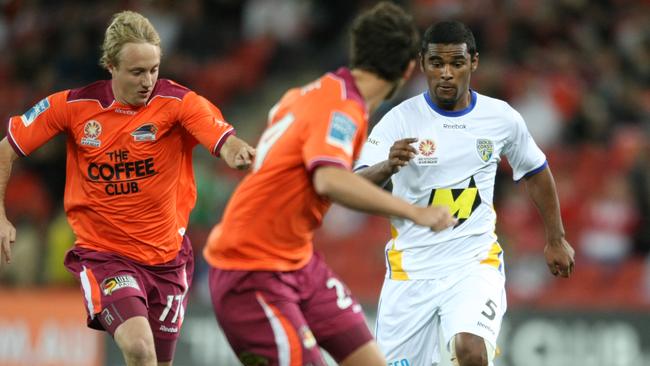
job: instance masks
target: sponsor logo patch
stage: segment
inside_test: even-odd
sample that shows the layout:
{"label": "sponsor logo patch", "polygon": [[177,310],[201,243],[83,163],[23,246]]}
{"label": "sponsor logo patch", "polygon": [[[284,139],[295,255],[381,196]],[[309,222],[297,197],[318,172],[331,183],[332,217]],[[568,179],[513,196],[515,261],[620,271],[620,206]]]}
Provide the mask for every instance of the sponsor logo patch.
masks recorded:
{"label": "sponsor logo patch", "polygon": [[422,139],[418,145],[418,149],[419,155],[416,160],[417,165],[434,165],[438,163],[438,157],[433,156],[436,150],[436,146],[434,141],[430,139]]}
{"label": "sponsor logo patch", "polygon": [[107,278],[102,282],[101,287],[104,295],[107,296],[111,295],[115,291],[125,288],[132,288],[140,290],[138,283],[132,275],[120,275],[113,277]]}
{"label": "sponsor logo patch", "polygon": [[88,120],[84,126],[84,138],[83,136],[80,142],[82,146],[83,145],[99,148],[102,142],[97,138],[101,135],[102,130],[102,126],[98,121],[94,120]]}
{"label": "sponsor logo patch", "polygon": [[131,134],[136,142],[143,141],[152,141],[156,140],[156,134],[158,130],[156,126],[152,123],[147,123],[142,125],[135,130]]}
{"label": "sponsor logo patch", "polygon": [[487,162],[492,157],[494,150],[494,146],[492,141],[488,139],[477,139],[476,144],[476,148],[480,158],[485,162]]}
{"label": "sponsor logo patch", "polygon": [[334,112],[330,121],[329,128],[327,135],[326,142],[331,145],[341,148],[351,156],[353,149],[353,141],[357,127],[351,118],[341,112]]}
{"label": "sponsor logo patch", "polygon": [[443,126],[443,128],[448,129],[466,129],[466,125],[464,124],[457,124],[455,123],[451,124],[444,123]]}
{"label": "sponsor logo patch", "polygon": [[42,113],[47,110],[50,106],[49,100],[46,97],[36,104],[21,116],[21,119],[25,127],[27,127],[32,124],[37,117]]}

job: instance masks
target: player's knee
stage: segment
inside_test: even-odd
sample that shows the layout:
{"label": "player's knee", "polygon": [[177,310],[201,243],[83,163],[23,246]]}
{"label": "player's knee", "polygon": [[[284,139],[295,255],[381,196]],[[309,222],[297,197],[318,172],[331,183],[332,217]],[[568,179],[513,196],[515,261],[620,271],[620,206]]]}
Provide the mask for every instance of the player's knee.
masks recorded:
{"label": "player's knee", "polygon": [[147,319],[140,317],[136,317],[129,319],[118,327],[114,335],[115,340],[126,359],[138,365],[143,364],[149,364],[156,361],[156,353],[152,334]]}
{"label": "player's knee", "polygon": [[471,335],[467,335],[470,337],[461,337],[461,341],[452,341],[452,355],[454,359],[454,364],[460,366],[488,366],[490,360],[488,354],[490,353],[487,347],[487,343],[480,337]]}
{"label": "player's knee", "polygon": [[144,364],[156,360],[155,349],[153,343],[144,337],[134,337],[134,338],[123,344],[120,347],[126,358],[133,361]]}

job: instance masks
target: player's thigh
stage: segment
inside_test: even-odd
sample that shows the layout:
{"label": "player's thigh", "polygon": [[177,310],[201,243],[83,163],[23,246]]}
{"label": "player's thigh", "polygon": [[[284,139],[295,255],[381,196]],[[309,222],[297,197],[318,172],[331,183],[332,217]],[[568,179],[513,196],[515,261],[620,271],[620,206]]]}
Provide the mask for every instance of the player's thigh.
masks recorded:
{"label": "player's thigh", "polygon": [[[154,272],[148,274],[147,286],[148,304],[148,318],[155,340],[157,358],[159,362],[171,361],[174,355],[177,341],[180,336],[181,327],[187,306],[188,298],[187,294],[191,280],[192,272],[187,270],[187,266],[172,271]],[[190,259],[188,266],[193,265]]]}
{"label": "player's thigh", "polygon": [[[300,270],[300,293],[303,300],[301,307],[309,327],[300,331],[308,335],[313,334],[319,345],[326,350],[338,362],[342,362],[373,339],[361,307],[353,297],[348,288],[333,272],[325,263],[319,255],[315,254],[309,264]],[[381,356],[378,354],[373,357]]]}
{"label": "player's thigh", "polygon": [[215,315],[235,354],[244,365],[310,365],[317,366],[326,365],[314,338],[308,330],[309,328],[299,305],[299,299],[294,289],[284,283],[273,272],[255,272],[225,271],[210,269],[210,287]]}
{"label": "player's thigh", "polygon": [[439,351],[439,319],[437,315],[439,296],[436,292],[436,280],[417,280],[399,281],[386,279],[382,288],[379,303],[375,330],[378,344],[385,355],[389,366],[428,365],[438,362],[440,358]]}
{"label": "player's thigh", "polygon": [[[113,335],[117,327],[127,319],[134,316],[148,316],[142,309],[146,309],[146,291],[141,274],[131,263],[99,254],[81,250],[71,250],[66,256],[66,268],[79,280],[83,298],[88,317],[87,321],[89,327],[100,330],[106,330],[109,334]],[[140,302],[123,300],[130,298],[139,298]]]}
{"label": "player's thigh", "polygon": [[486,265],[480,265],[468,271],[462,279],[455,284],[449,291],[445,292],[444,304],[441,309],[441,325],[445,341],[448,347],[451,338],[460,333],[469,333],[479,336],[496,348],[496,342],[507,306],[505,291],[505,278],[503,274],[493,267]]}

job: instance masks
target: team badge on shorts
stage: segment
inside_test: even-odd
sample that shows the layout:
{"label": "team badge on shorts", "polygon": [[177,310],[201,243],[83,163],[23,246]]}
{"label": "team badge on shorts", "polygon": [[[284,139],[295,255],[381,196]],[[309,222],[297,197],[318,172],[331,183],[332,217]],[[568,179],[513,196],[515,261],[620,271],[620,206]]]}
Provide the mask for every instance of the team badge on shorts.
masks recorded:
{"label": "team badge on shorts", "polygon": [[316,346],[317,342],[313,334],[308,326],[304,325],[300,328],[300,334],[302,341],[303,345],[306,349],[310,349]]}
{"label": "team badge on shorts", "polygon": [[81,145],[84,145],[99,148],[102,142],[98,139],[102,131],[102,126],[98,121],[94,120],[90,120],[85,123],[83,131],[85,136],[81,140]]}
{"label": "team badge on shorts", "polygon": [[157,127],[152,123],[147,123],[142,125],[135,130],[131,134],[136,142],[143,141],[152,141],[156,140],[156,134],[158,131]]}
{"label": "team badge on shorts", "polygon": [[489,161],[493,154],[494,150],[494,146],[492,141],[488,139],[477,139],[476,144],[476,148],[480,158],[485,162]]}
{"label": "team badge on shorts", "polygon": [[132,275],[121,275],[113,277],[107,278],[102,281],[101,287],[104,295],[107,296],[120,289],[127,288],[132,288],[140,290],[138,283]]}
{"label": "team badge on shorts", "polygon": [[438,163],[438,157],[433,156],[436,150],[436,145],[434,141],[430,139],[422,139],[418,145],[418,149],[419,155],[416,161],[418,165],[433,165]]}

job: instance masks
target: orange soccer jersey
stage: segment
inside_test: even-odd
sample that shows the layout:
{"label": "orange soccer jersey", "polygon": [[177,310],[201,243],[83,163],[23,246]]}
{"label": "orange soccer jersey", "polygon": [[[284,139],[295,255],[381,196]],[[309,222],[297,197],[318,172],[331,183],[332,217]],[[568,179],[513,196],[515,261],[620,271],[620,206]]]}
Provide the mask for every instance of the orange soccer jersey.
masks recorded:
{"label": "orange soccer jersey", "polygon": [[357,157],[367,132],[367,113],[363,101],[348,69],[341,69],[335,73],[329,73],[305,87],[289,90],[270,113],[269,124],[259,141],[253,172],[247,176],[237,188],[226,209],[222,222],[212,230],[203,256],[214,267],[230,270],[258,270],[287,271],[299,269],[309,261],[313,251],[312,242],[313,230],[319,226],[329,205],[328,201],[317,194],[312,185],[312,174],[315,168],[324,165],[336,165],[350,170],[353,160]]}
{"label": "orange soccer jersey", "polygon": [[117,253],[145,264],[159,264],[172,260],[178,253],[191,210],[196,200],[196,191],[192,168],[192,149],[199,142],[216,155],[228,135],[234,132],[232,126],[224,121],[220,111],[203,97],[171,81],[160,79],[157,83],[147,104],[141,108],[121,104],[114,99],[110,81],[99,81],[83,88],[56,93],[42,100],[24,114],[10,118],[8,129],[8,140],[19,155],[26,156],[60,132],[67,134],[67,163],[64,205],[68,220],[77,238],[75,244],[86,248]]}

